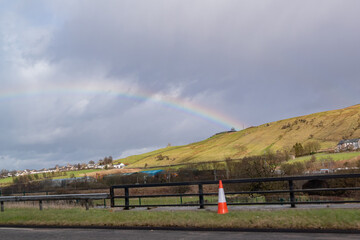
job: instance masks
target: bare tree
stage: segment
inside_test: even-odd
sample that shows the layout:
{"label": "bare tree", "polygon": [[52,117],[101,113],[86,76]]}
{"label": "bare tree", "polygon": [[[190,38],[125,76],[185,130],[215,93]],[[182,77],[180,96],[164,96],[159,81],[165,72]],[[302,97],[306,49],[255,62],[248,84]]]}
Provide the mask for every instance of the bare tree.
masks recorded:
{"label": "bare tree", "polygon": [[5,169],[2,169],[0,172],[0,177],[4,177],[8,175],[9,171]]}

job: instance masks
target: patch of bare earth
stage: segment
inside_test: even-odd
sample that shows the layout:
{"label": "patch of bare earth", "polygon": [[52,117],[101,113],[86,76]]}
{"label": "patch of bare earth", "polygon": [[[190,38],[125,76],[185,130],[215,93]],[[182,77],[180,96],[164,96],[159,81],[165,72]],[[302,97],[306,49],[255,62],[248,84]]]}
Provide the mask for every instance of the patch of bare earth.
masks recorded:
{"label": "patch of bare earth", "polygon": [[111,169],[107,170],[100,170],[95,172],[87,173],[86,175],[90,177],[97,178],[101,178],[107,175],[116,174],[125,173],[129,173],[138,172],[142,169]]}
{"label": "patch of bare earth", "polygon": [[351,167],[355,167],[357,166],[359,161],[360,161],[360,156],[356,156],[356,157],[349,159],[337,161],[335,163],[335,168]]}

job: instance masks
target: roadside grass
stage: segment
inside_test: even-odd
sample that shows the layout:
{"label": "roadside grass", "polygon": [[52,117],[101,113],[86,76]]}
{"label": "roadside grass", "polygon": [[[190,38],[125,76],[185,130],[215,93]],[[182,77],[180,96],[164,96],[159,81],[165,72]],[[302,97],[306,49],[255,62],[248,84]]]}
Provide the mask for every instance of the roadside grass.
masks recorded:
{"label": "roadside grass", "polygon": [[[199,197],[193,196],[186,196],[182,197],[164,197],[158,198],[160,197],[148,198],[130,198],[129,200],[129,204],[132,205],[154,205],[161,204],[159,205],[178,204],[182,204],[186,207],[186,204],[198,204],[199,200]],[[217,203],[218,197],[216,196],[204,196],[204,201],[208,203]],[[125,205],[125,200],[123,199],[115,199],[115,205]],[[95,200],[94,199],[93,204],[98,206],[104,204],[104,200]],[[110,201],[108,198],[106,201],[106,205],[108,206],[110,205]]]}
{"label": "roadside grass", "polygon": [[0,224],[9,226],[14,225],[35,225],[48,226],[52,225],[63,226],[107,226],[130,227],[183,227],[206,228],[246,228],[289,229],[329,229],[360,230],[360,210],[356,209],[322,209],[300,210],[289,209],[283,210],[263,211],[259,210],[251,211],[233,211],[224,215],[219,215],[213,211],[127,211],[108,209],[91,209],[88,211],[79,208],[65,209],[44,209],[42,212],[36,209],[22,208],[9,208],[0,213]]}
{"label": "roadside grass", "polygon": [[[182,198],[178,197],[168,197],[140,198],[129,198],[129,206],[135,206],[139,207],[147,205],[181,205],[186,206],[189,204],[199,204],[199,198],[195,196],[187,196]],[[227,202],[230,203],[274,203],[289,202],[290,200],[288,194],[282,194],[275,196],[269,196],[265,197],[260,195],[251,197],[245,194],[242,195],[238,194],[238,195],[227,197]],[[356,200],[356,199],[349,197],[338,197],[335,199],[331,196],[317,196],[299,195],[295,195],[295,202],[313,202],[341,200],[345,201]],[[218,204],[218,196],[204,196],[205,203],[210,204]],[[110,199],[105,199],[106,203],[104,205],[104,200],[96,200],[92,201],[93,206],[110,206]],[[125,206],[125,200],[123,199],[115,199],[115,206]]]}

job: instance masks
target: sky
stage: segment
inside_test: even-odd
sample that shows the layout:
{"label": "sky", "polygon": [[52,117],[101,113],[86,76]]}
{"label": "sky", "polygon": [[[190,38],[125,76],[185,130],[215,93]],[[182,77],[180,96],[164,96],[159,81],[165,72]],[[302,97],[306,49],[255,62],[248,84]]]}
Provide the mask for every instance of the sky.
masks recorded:
{"label": "sky", "polygon": [[206,139],[217,132],[244,128],[282,119],[360,104],[360,0],[259,0],[255,1],[231,0],[63,0],[0,0],[0,169],[37,169],[98,160],[107,156],[118,158],[141,153],[172,145],[182,145]]}

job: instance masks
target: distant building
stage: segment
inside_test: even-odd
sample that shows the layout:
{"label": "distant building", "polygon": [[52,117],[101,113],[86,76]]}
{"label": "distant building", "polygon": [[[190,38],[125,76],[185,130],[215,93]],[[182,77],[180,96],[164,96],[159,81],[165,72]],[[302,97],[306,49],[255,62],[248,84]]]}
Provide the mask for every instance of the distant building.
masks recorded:
{"label": "distant building", "polygon": [[94,164],[87,164],[87,168],[90,169],[96,168],[96,165]]}
{"label": "distant building", "polygon": [[220,134],[230,133],[237,132],[235,128],[231,128],[231,129],[232,130],[228,131],[219,132],[213,135],[212,137]]}
{"label": "distant building", "polygon": [[328,169],[320,169],[320,173],[323,174],[331,173],[330,172],[330,170]]}
{"label": "distant building", "polygon": [[341,140],[337,145],[336,149],[338,152],[341,151],[352,150],[356,150],[360,148],[360,138],[355,138],[357,139],[351,139]]}
{"label": "distant building", "polygon": [[125,167],[125,164],[121,163],[119,164],[113,165],[114,168],[121,169]]}

